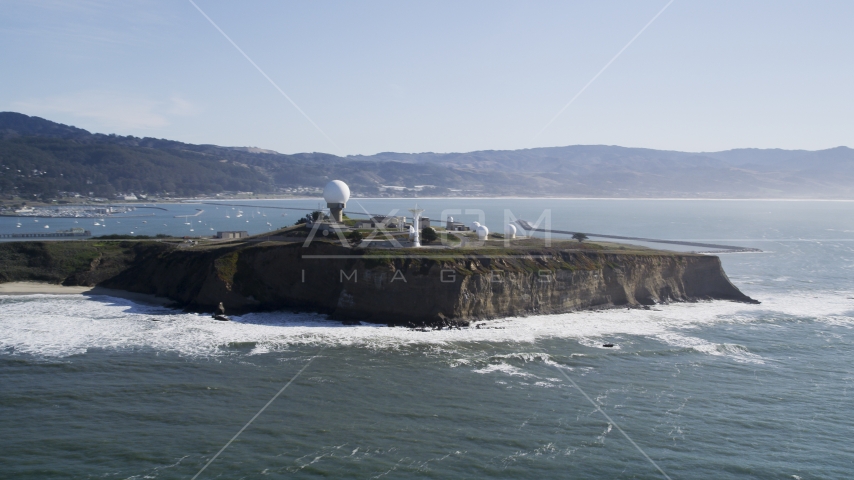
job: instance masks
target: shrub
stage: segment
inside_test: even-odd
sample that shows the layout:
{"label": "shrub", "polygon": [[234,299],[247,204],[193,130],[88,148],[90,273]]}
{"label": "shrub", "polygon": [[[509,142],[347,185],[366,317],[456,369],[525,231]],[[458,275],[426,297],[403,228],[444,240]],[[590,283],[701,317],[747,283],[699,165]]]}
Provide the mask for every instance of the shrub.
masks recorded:
{"label": "shrub", "polygon": [[437,233],[435,229],[431,227],[424,227],[421,232],[421,240],[425,242],[433,242],[439,238]]}
{"label": "shrub", "polygon": [[362,242],[364,238],[363,234],[360,231],[356,230],[351,232],[348,236],[349,239],[352,243],[355,246]]}

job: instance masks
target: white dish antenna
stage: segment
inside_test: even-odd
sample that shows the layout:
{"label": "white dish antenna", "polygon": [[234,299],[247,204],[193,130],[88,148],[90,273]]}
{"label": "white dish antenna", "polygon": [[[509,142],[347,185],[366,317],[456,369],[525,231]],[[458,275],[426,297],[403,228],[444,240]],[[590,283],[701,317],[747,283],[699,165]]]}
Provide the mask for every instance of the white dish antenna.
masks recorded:
{"label": "white dish antenna", "polygon": [[516,226],[512,224],[508,224],[505,228],[505,236],[508,238],[512,239],[516,237],[517,230]]}
{"label": "white dish antenna", "polygon": [[482,240],[487,240],[488,238],[489,231],[487,227],[483,225],[479,225],[481,226],[478,226],[476,231],[479,239]]}

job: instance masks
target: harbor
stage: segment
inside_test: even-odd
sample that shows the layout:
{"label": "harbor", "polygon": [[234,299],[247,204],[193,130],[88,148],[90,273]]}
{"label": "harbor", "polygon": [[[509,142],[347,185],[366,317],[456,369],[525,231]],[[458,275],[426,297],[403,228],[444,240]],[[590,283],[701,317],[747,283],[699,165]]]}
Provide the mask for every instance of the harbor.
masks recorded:
{"label": "harbor", "polygon": [[[136,211],[137,208],[157,208],[161,210],[166,210],[159,207],[140,207],[125,205],[82,205],[67,206],[59,205],[61,206],[37,207],[32,207],[24,206],[15,210],[11,213],[6,213],[2,215],[6,217],[52,218],[100,218],[106,216],[127,214]],[[155,214],[134,215],[137,216],[152,216]]]}

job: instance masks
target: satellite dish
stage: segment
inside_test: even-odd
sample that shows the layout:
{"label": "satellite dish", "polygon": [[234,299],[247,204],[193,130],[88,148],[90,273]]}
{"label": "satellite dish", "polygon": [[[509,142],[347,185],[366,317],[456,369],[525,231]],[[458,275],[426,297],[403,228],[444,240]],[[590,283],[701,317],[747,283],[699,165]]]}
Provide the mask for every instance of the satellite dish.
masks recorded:
{"label": "satellite dish", "polygon": [[482,225],[481,225],[477,227],[476,231],[479,239],[482,240],[487,240],[488,238],[489,231],[487,227]]}
{"label": "satellite dish", "polygon": [[516,225],[508,224],[505,228],[505,234],[507,238],[515,238],[517,230],[515,226]]}
{"label": "satellite dish", "polygon": [[327,204],[346,204],[350,196],[350,190],[346,183],[340,180],[332,180],[324,187],[323,194],[324,198]]}
{"label": "satellite dish", "polygon": [[343,209],[350,196],[350,191],[348,186],[343,181],[337,180],[332,180],[325,187],[323,193],[324,198],[330,211],[330,215],[333,221],[338,222],[342,222],[343,218]]}

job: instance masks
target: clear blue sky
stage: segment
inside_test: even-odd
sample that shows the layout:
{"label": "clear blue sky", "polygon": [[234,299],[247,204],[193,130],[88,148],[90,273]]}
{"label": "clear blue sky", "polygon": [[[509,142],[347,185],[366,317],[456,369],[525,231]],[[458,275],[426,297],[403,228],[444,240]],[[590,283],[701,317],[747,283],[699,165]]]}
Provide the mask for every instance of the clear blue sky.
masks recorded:
{"label": "clear blue sky", "polygon": [[578,144],[603,144],[691,151],[711,151],[742,147],[820,149],[854,143],[854,1],[715,1],[675,0],[543,134],[538,133],[575,94],[666,5],[668,0],[517,2],[488,1],[412,2],[234,2],[194,0],[335,143],[312,126],[188,1],[4,1],[0,4],[0,110],[18,111],[100,132],[159,137],[197,143],[269,148],[285,153],[319,151],[340,154],[511,149]]}

